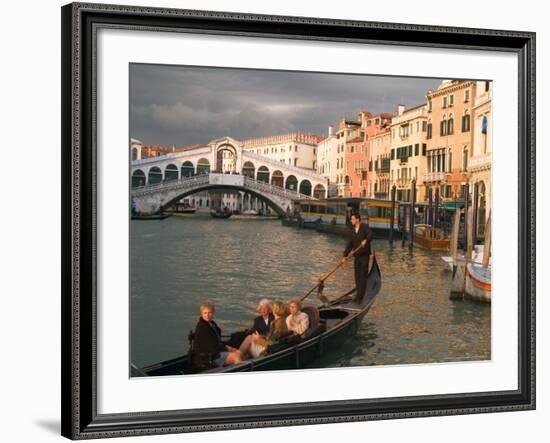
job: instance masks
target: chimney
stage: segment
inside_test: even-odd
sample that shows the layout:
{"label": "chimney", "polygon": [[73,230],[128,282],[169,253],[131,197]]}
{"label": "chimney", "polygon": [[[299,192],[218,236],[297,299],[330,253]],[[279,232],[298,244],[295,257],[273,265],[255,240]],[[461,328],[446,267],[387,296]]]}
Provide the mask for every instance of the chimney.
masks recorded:
{"label": "chimney", "polygon": [[397,112],[400,117],[404,112],[405,110],[405,106],[401,104],[399,104],[397,108]]}
{"label": "chimney", "polygon": [[328,128],[328,135],[329,137],[333,135],[333,129],[334,129],[332,125],[329,125]]}

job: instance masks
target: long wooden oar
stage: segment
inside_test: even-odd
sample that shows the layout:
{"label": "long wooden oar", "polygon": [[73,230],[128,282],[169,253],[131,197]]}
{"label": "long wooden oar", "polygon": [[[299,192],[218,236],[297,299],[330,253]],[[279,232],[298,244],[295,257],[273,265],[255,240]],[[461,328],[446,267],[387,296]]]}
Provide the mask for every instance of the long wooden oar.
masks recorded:
{"label": "long wooden oar", "polygon": [[[322,284],[333,274],[342,266],[345,264],[345,261],[340,261],[331,271],[326,274],[321,278],[318,281],[300,300],[301,301],[305,300],[310,294]],[[362,244],[348,254],[345,258],[347,259],[355,255],[363,246]]]}

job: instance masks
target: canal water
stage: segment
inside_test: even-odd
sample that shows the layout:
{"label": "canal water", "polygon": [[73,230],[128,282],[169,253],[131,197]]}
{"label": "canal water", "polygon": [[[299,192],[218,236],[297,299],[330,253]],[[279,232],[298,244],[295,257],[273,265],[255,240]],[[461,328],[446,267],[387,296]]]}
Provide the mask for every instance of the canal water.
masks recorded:
{"label": "canal water", "polygon": [[[342,237],[282,226],[280,221],[213,219],[206,213],[185,217],[174,216],[162,221],[131,221],[131,360],[140,367],[185,354],[188,346],[187,335],[197,324],[199,303],[212,300],[216,306],[215,319],[224,334],[251,326],[257,301],[263,297],[285,301],[303,295],[317,280],[319,276],[332,268],[340,258],[345,245]],[[439,253],[416,248],[411,252],[397,240],[392,249],[386,240],[376,239],[373,244],[383,277],[382,289],[356,336],[348,340],[345,345],[315,362],[311,367],[332,367],[485,360],[490,359],[491,305],[467,301],[453,301],[449,299],[450,273]],[[324,294],[330,298],[343,294],[353,287],[352,261],[327,280]],[[315,294],[310,294],[308,301],[316,302]]]}

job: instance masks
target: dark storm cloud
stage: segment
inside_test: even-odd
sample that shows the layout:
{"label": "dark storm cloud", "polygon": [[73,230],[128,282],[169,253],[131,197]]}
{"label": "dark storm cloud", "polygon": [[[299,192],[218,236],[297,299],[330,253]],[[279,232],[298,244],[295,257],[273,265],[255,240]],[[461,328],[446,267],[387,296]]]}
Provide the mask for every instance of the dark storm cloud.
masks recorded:
{"label": "dark storm cloud", "polygon": [[338,74],[324,74],[295,72],[132,64],[130,71],[130,135],[148,144],[185,146],[197,143],[205,143],[213,139],[227,135],[239,139],[273,135],[297,131],[326,135],[328,124],[336,125],[340,116],[355,119],[359,111],[380,112],[394,112],[398,104],[404,104],[407,108],[422,104],[427,90],[435,88],[441,81],[437,79],[429,79]]}

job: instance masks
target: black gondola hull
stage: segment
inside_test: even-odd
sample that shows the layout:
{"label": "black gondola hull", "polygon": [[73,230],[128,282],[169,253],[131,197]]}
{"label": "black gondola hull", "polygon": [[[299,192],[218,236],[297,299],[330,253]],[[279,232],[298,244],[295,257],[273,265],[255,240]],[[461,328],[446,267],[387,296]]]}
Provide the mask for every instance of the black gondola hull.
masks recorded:
{"label": "black gondola hull", "polygon": [[[209,369],[201,372],[203,374],[295,369],[302,368],[328,353],[339,348],[348,338],[356,333],[367,313],[370,309],[381,287],[381,275],[375,256],[372,267],[367,280],[367,289],[365,298],[360,305],[351,300],[339,301],[329,306],[320,308],[321,319],[327,326],[326,331],[304,340],[296,345],[281,350],[262,357],[248,360],[238,364]],[[140,369],[141,373],[147,376],[159,376],[188,374],[193,373],[188,360],[187,356],[182,356]]]}

